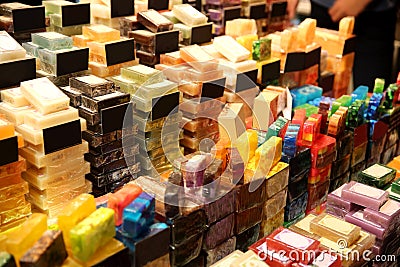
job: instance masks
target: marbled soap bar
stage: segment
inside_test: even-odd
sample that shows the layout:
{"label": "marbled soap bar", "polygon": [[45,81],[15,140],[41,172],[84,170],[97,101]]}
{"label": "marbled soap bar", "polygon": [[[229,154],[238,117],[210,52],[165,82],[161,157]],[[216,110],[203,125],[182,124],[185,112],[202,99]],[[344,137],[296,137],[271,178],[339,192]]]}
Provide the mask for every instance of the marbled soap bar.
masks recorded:
{"label": "marbled soap bar", "polygon": [[1,98],[4,102],[8,103],[14,107],[20,107],[27,106],[30,104],[29,103],[25,97],[23,95],[19,87],[10,89],[2,90],[1,93]]}
{"label": "marbled soap bar", "polygon": [[285,210],[285,222],[290,222],[294,220],[299,217],[303,213],[306,211],[308,196],[308,192],[305,192],[296,199],[295,199],[286,205]]}
{"label": "marbled soap bar", "polygon": [[207,17],[189,4],[182,4],[178,5],[174,5],[172,11],[174,16],[180,21],[189,26],[204,24],[207,22]]}
{"label": "marbled soap bar", "polygon": [[91,40],[98,42],[106,42],[115,41],[120,39],[120,33],[119,31],[103,25],[92,25],[90,26],[85,26],[82,28],[82,32],[85,37]]}
{"label": "marbled soap bar", "polygon": [[25,97],[39,112],[43,114],[47,114],[65,109],[67,109],[69,105],[69,98],[65,94],[46,78],[40,78],[32,80],[29,81],[21,82],[21,92]]}
{"label": "marbled soap bar", "polygon": [[0,200],[1,202],[5,201],[9,201],[9,199],[13,199],[14,198],[25,194],[28,193],[29,189],[28,188],[28,184],[24,181],[22,182],[3,187],[0,190]]}
{"label": "marbled soap bar", "polygon": [[24,195],[20,194],[22,195],[12,197],[0,202],[0,213],[2,212],[6,212],[9,210],[15,209],[19,207],[20,206],[26,205],[26,203]]}
{"label": "marbled soap bar", "polygon": [[273,217],[278,213],[286,206],[287,190],[288,189],[284,189],[276,194],[265,202],[263,210],[263,219],[267,220]]}
{"label": "marbled soap bar", "polygon": [[173,29],[173,23],[158,12],[152,9],[147,11],[139,12],[137,15],[137,21],[143,25],[148,29],[153,32],[157,32],[168,31]]}
{"label": "marbled soap bar", "polygon": [[117,92],[110,93],[105,95],[92,98],[86,96],[82,96],[81,103],[82,101],[82,106],[88,109],[93,112],[99,112],[104,108],[110,107],[121,104],[126,103],[128,103],[130,99],[130,95],[128,94],[122,93],[117,91]]}
{"label": "marbled soap bar", "polygon": [[199,233],[199,234],[192,236],[194,237],[187,238],[186,242],[177,246],[173,246],[171,247],[170,256],[171,266],[184,266],[199,256],[202,247],[203,233]]}
{"label": "marbled soap bar", "polygon": [[396,170],[381,164],[375,164],[364,170],[358,174],[358,181],[365,184],[379,188],[382,188],[394,179],[396,175]]}
{"label": "marbled soap bar", "polygon": [[64,87],[60,87],[61,91],[65,94],[70,98],[70,106],[75,107],[75,108],[80,106],[81,104],[81,99],[82,93],[76,90],[70,88],[70,86],[66,86]]}
{"label": "marbled soap bar", "polygon": [[282,162],[278,162],[275,166],[273,166],[269,172],[266,177],[266,195],[267,199],[270,198],[285,188],[288,184],[289,167],[287,163]]}
{"label": "marbled soap bar", "polygon": [[0,31],[0,44],[1,42],[0,51],[0,62],[19,59],[25,58],[26,52],[20,44],[10,36],[7,32],[3,31]]}
{"label": "marbled soap bar", "polygon": [[69,49],[73,47],[73,43],[72,38],[65,35],[54,32],[44,32],[40,33],[33,33],[32,36],[32,43],[33,43],[41,47],[46,48],[50,50]]}
{"label": "marbled soap bar", "polygon": [[187,215],[182,215],[172,218],[167,223],[172,226],[171,229],[171,243],[175,245],[180,245],[184,243],[186,238],[190,238],[197,235],[205,230],[206,222],[206,216],[203,210],[197,210]]}
{"label": "marbled soap bar", "polygon": [[69,82],[71,88],[73,88],[80,91],[85,95],[89,96],[90,97],[95,97],[104,95],[115,91],[115,88],[113,87],[113,83],[104,79],[97,77],[93,75],[86,75],[88,76],[77,77],[71,78]]}
{"label": "marbled soap bar", "polygon": [[365,207],[370,208],[374,210],[378,210],[388,199],[388,192],[375,188],[353,181],[352,181],[343,187],[342,194],[343,199],[359,205]]}
{"label": "marbled soap bar", "polygon": [[249,58],[250,54],[250,52],[245,48],[239,44],[236,40],[229,36],[220,36],[215,38],[214,39],[213,44],[219,53],[220,53],[233,62],[238,62],[243,61]]}
{"label": "marbled soap bar", "polygon": [[223,189],[221,185],[219,189],[220,191],[221,192],[226,192],[226,194],[224,193],[222,197],[205,205],[203,208],[206,214],[207,218],[207,223],[210,224],[220,220],[225,217],[234,212],[235,208],[235,195],[234,190],[229,190],[224,188]]}
{"label": "marbled soap bar", "polygon": [[64,261],[67,257],[67,252],[64,243],[63,237],[61,231],[47,230],[43,235],[20,259],[20,267],[30,266],[49,266],[51,261],[51,266],[61,266]]}
{"label": "marbled soap bar", "polygon": [[232,213],[226,217],[208,226],[208,230],[205,233],[203,241],[203,249],[213,249],[218,245],[222,243],[226,240],[233,236],[234,224],[234,214]]}
{"label": "marbled soap bar", "polygon": [[206,265],[209,266],[228,255],[235,251],[236,241],[236,237],[232,237],[213,249],[207,250],[205,252],[207,255],[207,261]]}
{"label": "marbled soap bar", "polygon": [[73,35],[72,37],[73,41],[73,45],[77,47],[83,48],[88,47],[88,42],[91,42],[92,40],[82,35]]}
{"label": "marbled soap bar", "polygon": [[91,256],[95,253],[98,248],[105,244],[112,239],[115,235],[114,212],[112,209],[104,208],[99,208],[70,230],[70,239],[73,256],[82,261],[86,261],[89,260]]}
{"label": "marbled soap bar", "polygon": [[251,183],[247,183],[242,185],[238,185],[235,187],[236,197],[235,195],[236,208],[235,212],[240,212],[260,204],[266,201],[267,197],[266,196],[266,183],[264,179],[260,179],[260,183],[261,183],[254,191],[250,190],[251,186]]}
{"label": "marbled soap bar", "polygon": [[43,214],[34,213],[30,218],[21,225],[21,229],[30,229],[30,231],[21,231],[15,232],[11,235],[8,236],[6,243],[7,251],[13,255],[18,262],[20,257],[38,240],[47,229],[47,216]]}
{"label": "marbled soap bar", "polygon": [[240,234],[259,223],[262,221],[262,211],[263,207],[262,205],[258,205],[258,206],[253,207],[238,213],[235,213],[235,233],[236,235]]}

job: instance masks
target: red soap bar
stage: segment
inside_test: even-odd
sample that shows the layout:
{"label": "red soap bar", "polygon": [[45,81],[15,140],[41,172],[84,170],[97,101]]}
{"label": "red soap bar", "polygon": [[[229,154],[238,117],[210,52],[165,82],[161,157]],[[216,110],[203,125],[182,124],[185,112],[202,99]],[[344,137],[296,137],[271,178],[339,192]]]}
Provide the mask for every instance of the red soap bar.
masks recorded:
{"label": "red soap bar", "polygon": [[302,138],[303,127],[304,123],[306,120],[306,110],[304,109],[299,109],[294,111],[294,116],[292,120],[292,124],[295,124],[300,125],[300,128],[298,136],[298,145],[300,145]]}
{"label": "red soap bar", "polygon": [[315,155],[315,156],[320,155],[322,155],[330,153],[336,149],[336,139],[327,135],[319,135],[319,137],[316,141],[314,145],[309,149],[311,149],[311,153]]}
{"label": "red soap bar", "polygon": [[317,130],[316,128],[317,134],[317,138],[321,130],[322,116],[321,114],[313,114],[309,117],[309,121],[311,118],[311,120],[315,120],[317,124],[316,123]]}
{"label": "red soap bar", "polygon": [[303,126],[302,137],[302,144],[305,146],[309,147],[313,146],[313,145],[317,139],[317,134],[319,134],[317,131],[317,127],[318,127],[317,123],[318,122],[313,119],[310,119],[306,120]]}
{"label": "red soap bar", "polygon": [[[282,227],[280,227],[267,237],[269,248],[275,251],[284,251],[289,254],[290,252],[292,256],[294,253],[299,259],[295,261],[304,264],[309,264],[314,258],[312,257],[314,253],[310,253],[310,251],[317,251],[319,247],[320,242],[304,236]],[[292,252],[296,250],[296,253]]]}
{"label": "red soap bar", "polygon": [[115,212],[114,216],[115,218],[115,225],[118,226],[122,224],[122,217],[124,208],[127,206],[134,200],[142,193],[142,189],[138,186],[133,184],[127,184],[118,191],[113,194],[110,195],[108,201],[108,208],[112,208]]}
{"label": "red soap bar", "polygon": [[249,251],[250,250],[254,252],[265,262],[270,266],[273,267],[289,267],[293,265],[293,261],[291,261],[289,257],[277,252],[277,251],[270,248],[267,239],[267,237],[264,237],[249,247]]}

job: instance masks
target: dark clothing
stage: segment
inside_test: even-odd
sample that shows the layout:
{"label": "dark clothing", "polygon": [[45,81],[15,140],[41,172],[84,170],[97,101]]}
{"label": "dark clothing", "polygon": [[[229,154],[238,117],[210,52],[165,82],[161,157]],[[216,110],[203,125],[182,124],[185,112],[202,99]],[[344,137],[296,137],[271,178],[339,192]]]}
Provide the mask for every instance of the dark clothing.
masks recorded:
{"label": "dark clothing", "polygon": [[[390,8],[390,9],[378,12],[372,11],[365,11],[356,17],[354,32],[356,36],[356,51],[353,71],[354,85],[354,89],[360,85],[364,85],[368,86],[370,91],[373,90],[375,78],[384,78],[387,85],[392,82],[391,79],[396,21],[396,8]],[[311,1],[311,17],[316,19],[318,27],[333,29],[338,31],[338,23],[333,22],[328,12],[328,9]]]}

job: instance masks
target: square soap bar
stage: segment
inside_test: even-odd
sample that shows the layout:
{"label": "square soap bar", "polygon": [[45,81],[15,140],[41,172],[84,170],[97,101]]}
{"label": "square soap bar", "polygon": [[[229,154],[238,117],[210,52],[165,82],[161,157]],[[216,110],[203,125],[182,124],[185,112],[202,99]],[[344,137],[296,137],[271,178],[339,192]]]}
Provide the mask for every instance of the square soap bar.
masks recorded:
{"label": "square soap bar", "polygon": [[181,4],[177,5],[174,5],[172,11],[174,16],[180,21],[189,26],[204,24],[207,22],[207,17],[189,4]]}
{"label": "square soap bar", "polygon": [[14,39],[6,32],[4,31],[0,31],[0,62],[19,59],[21,58],[25,58],[26,54],[26,52],[24,48]]}
{"label": "square soap bar", "polygon": [[322,214],[312,220],[310,224],[310,230],[315,234],[329,239],[335,242],[339,242],[342,240],[346,241],[347,247],[352,245],[359,239],[361,228],[346,222],[328,214]]}
{"label": "square soap bar", "polygon": [[355,182],[356,181],[352,181],[343,187],[342,194],[343,199],[359,205],[368,208],[378,211],[381,206],[388,200],[388,192],[370,186]]}
{"label": "square soap bar", "polygon": [[69,49],[73,47],[73,41],[71,37],[59,33],[53,32],[42,32],[40,33],[33,33],[32,36],[32,43],[33,43],[41,47],[51,50]]}
{"label": "square soap bar", "polygon": [[87,38],[94,41],[101,42],[106,42],[115,41],[120,39],[120,33],[119,31],[103,25],[92,25],[90,26],[84,26],[82,29],[82,34]]}
{"label": "square soap bar", "polygon": [[379,188],[383,187],[394,179],[396,175],[396,170],[381,164],[374,164],[366,169],[359,173],[358,177],[359,181],[365,184]]}

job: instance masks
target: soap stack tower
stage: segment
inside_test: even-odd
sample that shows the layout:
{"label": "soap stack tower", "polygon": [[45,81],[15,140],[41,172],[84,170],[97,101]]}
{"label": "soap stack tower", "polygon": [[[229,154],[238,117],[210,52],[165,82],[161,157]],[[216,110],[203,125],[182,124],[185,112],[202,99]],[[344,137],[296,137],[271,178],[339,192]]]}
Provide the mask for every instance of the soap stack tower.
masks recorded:
{"label": "soap stack tower", "polygon": [[[363,230],[376,236],[376,241],[372,250],[375,255],[399,255],[399,246],[398,229],[400,217],[400,206],[399,202],[389,199],[389,193],[385,191],[363,184],[352,181],[341,188],[341,199],[336,195],[332,196],[331,202],[335,208],[344,218],[348,222],[357,225]],[[343,210],[347,207],[347,211]],[[348,209],[352,209],[349,213]]]}
{"label": "soap stack tower", "polygon": [[126,68],[122,68],[120,76],[116,76],[111,78],[120,88],[121,91],[131,94],[132,101],[135,103],[135,113],[133,117],[134,123],[138,125],[138,132],[134,139],[139,145],[140,154],[137,158],[141,165],[141,174],[155,177],[171,168],[173,160],[180,156],[181,152],[179,146],[179,141],[182,137],[180,125],[182,115],[179,111],[179,105],[181,96],[175,83],[165,79],[161,71],[140,64]]}
{"label": "soap stack tower", "polygon": [[[44,8],[43,6],[37,7],[15,2],[11,3],[6,3],[0,4],[0,30],[3,30],[7,32],[20,43],[27,42],[31,41],[31,33],[47,31],[46,30]],[[30,16],[30,20],[26,20],[26,16]],[[17,22],[13,20],[19,20]]]}
{"label": "soap stack tower", "polygon": [[333,86],[331,85],[325,89],[331,92],[329,92],[331,96],[337,98],[347,93],[352,73],[352,69],[354,61],[355,52],[354,47],[355,36],[353,35],[354,23],[354,17],[344,17],[339,24],[339,30],[337,31],[320,28],[316,28],[315,41],[321,46],[323,50],[327,51],[327,64],[325,70],[321,74],[321,83],[326,77],[330,77],[334,74]]}
{"label": "soap stack tower", "polygon": [[[71,37],[55,32],[45,32],[41,33],[32,33],[32,42],[23,43],[23,46],[26,50],[28,55],[32,56],[37,58],[37,74],[42,77],[47,77],[57,85],[68,85],[68,77],[79,75],[88,71],[88,65],[86,62],[88,59],[88,48],[79,48],[73,47],[73,42]],[[69,63],[74,60],[74,65]]]}
{"label": "soap stack tower", "polygon": [[29,184],[29,193],[26,198],[31,204],[34,211],[45,213],[51,218],[55,218],[65,203],[81,193],[91,192],[91,183],[85,180],[85,174],[89,172],[89,164],[84,161],[84,153],[88,152],[88,142],[82,142],[81,132],[86,129],[86,121],[79,118],[77,109],[69,107],[69,98],[45,77],[20,83],[21,96],[33,107],[23,114],[23,124],[17,125],[16,129],[23,137],[25,141],[25,148],[20,148],[19,153],[27,160],[27,170],[21,175]]}
{"label": "soap stack tower", "polygon": [[223,35],[225,32],[225,26],[228,21],[239,18],[241,17],[242,9],[240,0],[218,1],[206,0],[205,10],[210,20],[214,23],[213,28],[213,34],[217,36]]}
{"label": "soap stack tower", "polygon": [[160,54],[176,51],[178,50],[179,38],[179,30],[173,30],[174,24],[155,10],[151,9],[150,10],[139,12],[136,17],[138,22],[148,30],[139,30],[128,32],[128,36],[136,41],[136,56],[140,59],[140,63],[145,65],[152,66],[160,63]]}
{"label": "soap stack tower", "polygon": [[[0,233],[19,225],[24,222],[26,217],[31,214],[31,204],[25,200],[25,196],[29,191],[28,184],[21,178],[21,173],[26,170],[26,164],[25,159],[18,155],[18,148],[23,147],[24,143],[21,136],[16,135],[14,124],[13,124],[6,120],[4,115],[0,113],[0,147],[3,151],[7,151],[0,157],[0,202],[1,206],[0,211],[1,216],[0,225]],[[2,93],[2,100],[6,102],[7,98]]]}
{"label": "soap stack tower", "polygon": [[[85,177],[93,183],[93,193],[98,196],[114,191],[126,183],[137,177],[134,175],[139,172],[139,167],[134,156],[138,153],[138,145],[133,142],[133,136],[138,131],[129,118],[129,113],[133,113],[130,104],[130,95],[117,91],[115,85],[110,81],[92,75],[70,78],[70,87],[61,89],[71,97],[71,103],[80,104],[78,107],[80,117],[84,118],[87,122],[88,129],[82,133],[83,138],[89,145],[89,153],[85,154],[85,160],[90,162],[90,173]],[[124,119],[128,121],[124,126]]]}
{"label": "soap stack tower", "polygon": [[100,24],[119,30],[120,26],[119,22],[121,17],[126,16],[130,16],[134,15],[134,2],[129,0],[110,1],[100,0],[91,0],[90,3],[92,22],[94,24]]}
{"label": "soap stack tower", "polygon": [[89,47],[89,67],[93,75],[104,78],[120,74],[120,68],[135,65],[137,64],[134,53],[135,52],[134,45],[134,41],[126,38],[120,38],[120,31],[103,25],[98,24],[98,25],[83,26],[82,31],[82,35],[76,35],[72,36],[74,46],[79,47]]}

